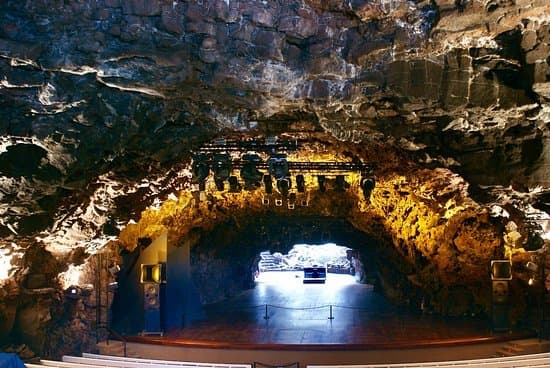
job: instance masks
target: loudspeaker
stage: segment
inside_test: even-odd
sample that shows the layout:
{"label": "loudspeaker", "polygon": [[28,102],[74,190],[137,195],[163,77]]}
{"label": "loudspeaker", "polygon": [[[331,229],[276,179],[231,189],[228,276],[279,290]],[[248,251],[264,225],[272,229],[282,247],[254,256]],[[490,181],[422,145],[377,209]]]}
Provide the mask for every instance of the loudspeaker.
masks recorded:
{"label": "loudspeaker", "polygon": [[153,283],[144,283],[144,325],[142,334],[162,334],[161,327],[161,284]]}
{"label": "loudspeaker", "polygon": [[509,306],[505,304],[494,304],[492,307],[492,329],[495,331],[507,331],[510,329],[509,314]]}
{"label": "loudspeaker", "polygon": [[160,284],[154,283],[144,283],[144,310],[156,309],[160,309]]}
{"label": "loudspeaker", "polygon": [[492,294],[493,304],[505,304],[509,302],[509,281],[505,280],[499,280],[497,281],[493,281],[492,284]]}

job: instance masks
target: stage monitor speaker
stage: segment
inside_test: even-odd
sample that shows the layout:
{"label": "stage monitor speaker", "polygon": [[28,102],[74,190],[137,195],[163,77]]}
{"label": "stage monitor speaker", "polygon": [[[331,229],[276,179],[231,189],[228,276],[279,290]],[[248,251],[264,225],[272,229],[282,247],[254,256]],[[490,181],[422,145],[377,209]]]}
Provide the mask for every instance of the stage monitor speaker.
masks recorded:
{"label": "stage monitor speaker", "polygon": [[509,281],[507,280],[492,281],[492,296],[493,304],[505,304],[509,302]]}

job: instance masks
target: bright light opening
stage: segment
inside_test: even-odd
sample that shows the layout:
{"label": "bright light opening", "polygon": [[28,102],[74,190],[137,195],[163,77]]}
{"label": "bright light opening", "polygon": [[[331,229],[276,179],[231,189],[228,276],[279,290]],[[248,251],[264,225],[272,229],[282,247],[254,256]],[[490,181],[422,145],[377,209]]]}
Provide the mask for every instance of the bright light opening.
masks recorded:
{"label": "bright light opening", "polygon": [[255,277],[256,283],[279,285],[291,285],[302,284],[304,279],[304,268],[317,267],[326,268],[326,284],[335,285],[341,285],[352,284],[356,282],[355,275],[358,261],[354,258],[352,249],[332,243],[322,244],[323,245],[300,244],[296,244],[286,255],[276,252],[265,251],[261,252]]}

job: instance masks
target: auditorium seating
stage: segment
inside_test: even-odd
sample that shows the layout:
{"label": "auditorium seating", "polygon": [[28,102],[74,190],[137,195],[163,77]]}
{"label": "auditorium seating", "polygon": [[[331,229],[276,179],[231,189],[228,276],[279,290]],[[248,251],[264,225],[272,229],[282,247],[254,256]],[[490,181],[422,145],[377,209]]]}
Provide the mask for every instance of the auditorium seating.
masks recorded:
{"label": "auditorium seating", "polygon": [[[83,357],[68,356],[64,356],[62,361],[41,360],[40,364],[26,364],[27,368],[252,368],[252,364],[233,364],[188,362],[133,358],[92,354],[85,353]],[[516,356],[468,360],[410,363],[376,364],[354,365],[307,365],[306,368],[475,368],[479,367],[484,368],[535,368],[550,367],[550,353],[540,353],[538,354],[520,355]]]}
{"label": "auditorium seating", "polygon": [[409,363],[383,364],[349,365],[308,365],[307,368],[479,368],[535,368],[550,367],[550,353],[540,353],[538,354],[520,355],[516,356],[468,360],[446,361],[431,362]]}

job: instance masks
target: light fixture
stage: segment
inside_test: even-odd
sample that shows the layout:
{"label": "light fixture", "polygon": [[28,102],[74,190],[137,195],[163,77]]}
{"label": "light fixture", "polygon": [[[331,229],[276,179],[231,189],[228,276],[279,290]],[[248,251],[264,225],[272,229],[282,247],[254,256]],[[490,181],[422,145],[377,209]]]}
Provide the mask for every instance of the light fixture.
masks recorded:
{"label": "light fixture", "polygon": [[347,190],[350,186],[350,185],[347,181],[346,183],[345,176],[343,175],[337,175],[335,181],[335,190],[338,191],[343,191]]}
{"label": "light fixture", "polygon": [[324,175],[318,175],[317,177],[319,188],[320,191],[322,192],[326,191],[326,179]]}
{"label": "light fixture", "polygon": [[72,285],[73,286],[69,286],[64,292],[66,297],[70,299],[79,299],[80,297],[80,289],[78,286]]}
{"label": "light fixture", "polygon": [[228,180],[232,170],[232,165],[231,156],[226,153],[219,153],[215,155],[212,164],[212,169],[214,173],[214,179],[216,186],[217,190],[222,191],[224,190],[224,181]]}
{"label": "light fixture", "polygon": [[263,176],[263,180],[265,192],[268,194],[272,194],[273,188],[272,182],[271,175],[267,174]]}
{"label": "light fixture", "polygon": [[288,199],[288,204],[287,202],[288,209],[292,209],[291,210],[295,208],[296,198],[296,193],[293,192],[289,194]]}
{"label": "light fixture", "polygon": [[236,176],[233,175],[228,178],[230,188],[229,191],[234,193],[242,191],[241,190],[241,186]]}
{"label": "light fixture", "polygon": [[296,184],[298,192],[302,193],[305,192],[305,181],[304,176],[303,174],[299,174],[297,175],[296,176]]}
{"label": "light fixture", "polygon": [[374,177],[370,175],[368,176],[362,175],[360,183],[360,186],[362,190],[364,198],[369,199],[373,190],[375,186],[375,181]]}
{"label": "light fixture", "polygon": [[289,165],[287,159],[287,154],[272,154],[268,160],[268,165],[269,173],[277,179],[285,178],[290,176],[289,169]]}
{"label": "light fixture", "polygon": [[243,165],[240,172],[241,177],[245,183],[245,189],[251,190],[255,189],[260,186],[261,181],[263,176],[262,172],[257,169],[258,164],[262,161],[258,154],[249,153],[242,156],[241,158]]}
{"label": "light fixture", "polygon": [[291,189],[291,184],[290,177],[285,177],[283,178],[277,179],[277,186],[278,190],[285,199],[288,195],[290,187]]}
{"label": "light fixture", "polygon": [[199,190],[204,191],[205,189],[205,182],[210,172],[208,160],[208,155],[204,154],[198,154],[193,157],[192,170],[192,182],[196,184],[197,182],[199,185]]}

